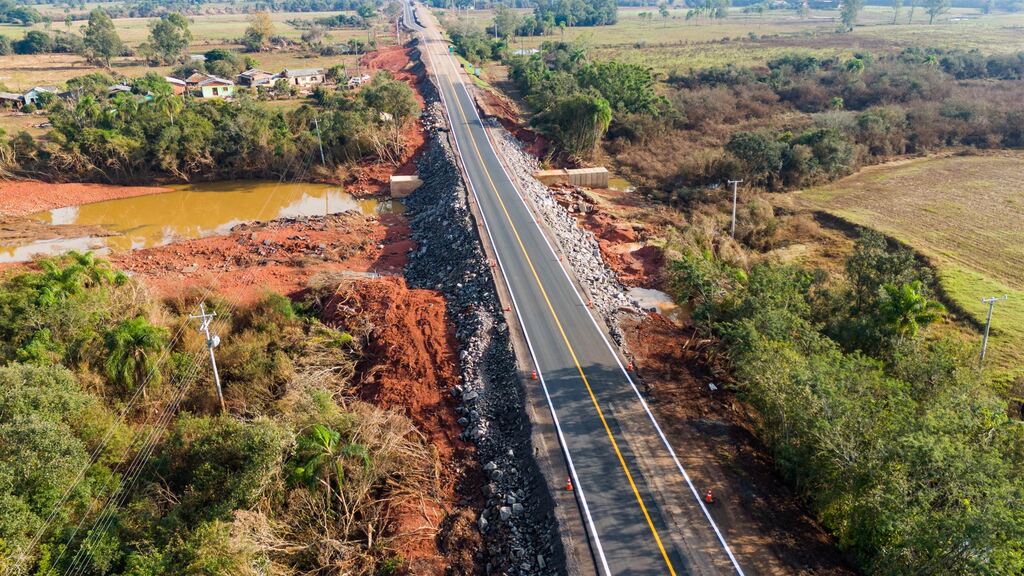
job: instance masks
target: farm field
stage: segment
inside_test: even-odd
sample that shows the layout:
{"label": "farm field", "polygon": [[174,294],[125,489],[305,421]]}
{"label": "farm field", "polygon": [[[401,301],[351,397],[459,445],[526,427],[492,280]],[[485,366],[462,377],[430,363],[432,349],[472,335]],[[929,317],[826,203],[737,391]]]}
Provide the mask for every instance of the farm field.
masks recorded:
{"label": "farm field", "polygon": [[[59,85],[74,77],[102,70],[90,64],[83,57],[72,54],[41,54],[28,56],[18,55],[0,56],[0,83],[9,89],[18,91],[25,90],[37,85]],[[260,67],[275,71],[288,67],[320,67],[325,68],[338,64],[344,64],[355,69],[358,65],[358,56],[346,55],[325,57],[300,51],[277,51],[253,54]],[[128,77],[140,76],[148,72],[169,73],[174,66],[150,67],[137,58],[121,58],[114,62],[111,71],[116,75]],[[217,47],[240,48],[234,45],[212,44],[205,46],[193,46],[193,52],[203,52]]]}
{"label": "farm field", "polygon": [[866,168],[857,174],[823,187],[796,193],[798,204],[832,214],[853,223],[878,230],[912,247],[928,258],[937,268],[941,286],[950,301],[980,323],[984,323],[988,307],[980,301],[982,297],[1009,295],[1009,301],[997,303],[993,321],[988,361],[1013,376],[1024,375],[1024,212],[1024,155],[1017,151],[976,156],[945,156],[910,160]]}
{"label": "farm field", "polygon": [[[0,56],[0,85],[9,90],[22,91],[37,85],[59,85],[74,77],[101,70],[76,54],[12,55]],[[218,47],[241,50],[241,46],[232,43],[243,35],[248,23],[249,14],[238,13],[234,14],[207,14],[191,17],[190,28],[194,39],[189,49],[191,53],[201,53]],[[299,49],[252,54],[262,67],[276,71],[285,67],[329,67],[340,63],[356,67],[358,58],[354,56],[340,56],[324,57]],[[329,35],[332,42],[342,43],[350,39],[367,40],[374,37],[380,46],[393,45],[395,40],[390,26],[381,23],[372,30],[352,29],[330,30]],[[336,12],[271,12],[276,34],[298,41],[303,31],[286,22],[295,19],[308,20],[343,13]],[[128,46],[134,48],[146,40],[150,18],[121,18],[113,20],[119,35]],[[150,71],[168,73],[172,67],[149,67],[138,57],[124,57],[113,60],[112,73],[132,78]],[[0,35],[18,39],[31,29],[43,29],[42,23],[31,27],[0,25]],[[52,30],[65,30],[62,23],[54,22]],[[85,22],[75,22],[73,28],[76,32]]]}
{"label": "farm field", "polygon": [[[195,43],[220,42],[241,37],[248,24],[249,13],[225,13],[189,16],[191,29]],[[287,23],[288,20],[311,20],[350,12],[326,11],[324,12],[271,12],[270,16],[275,26],[275,34],[297,40],[301,35],[302,31]],[[118,33],[123,41],[130,46],[136,46],[147,38],[148,24],[152,18],[117,18],[113,20]],[[13,39],[21,38],[30,30],[46,30],[44,23],[38,23],[32,26],[22,26],[7,24],[0,24],[0,34]],[[331,34],[342,40],[352,37],[366,38],[366,30],[333,30]],[[50,25],[53,31],[68,31],[63,22],[63,14]],[[85,25],[86,21],[74,21],[71,28],[71,32],[80,33],[79,28]]]}
{"label": "farm field", "polygon": [[[892,24],[892,9],[869,5],[861,13],[858,27],[850,34],[836,34],[839,12],[814,10],[807,18],[800,18],[793,10],[775,10],[761,14],[743,14],[741,9],[732,8],[728,18],[717,20],[702,18],[686,21],[684,8],[671,9],[668,19],[660,18],[655,8],[619,8],[619,22],[613,26],[568,28],[547,36],[515,38],[515,48],[535,48],[552,39],[578,40],[587,45],[596,57],[646,65],[661,73],[684,73],[688,70],[730,64],[741,66],[761,65],[784,53],[799,52],[820,57],[847,56],[858,51],[880,52],[897,51],[909,46],[970,49],[975,48],[987,54],[1016,52],[1024,49],[1024,14],[979,14],[977,10],[954,8],[930,25],[922,8],[915,11],[913,22],[908,24],[909,9],[904,8],[896,25]],[[449,22],[460,20],[482,29],[493,21],[491,10],[461,11],[456,15],[439,11]],[[644,12],[654,12],[653,19],[647,20],[639,15]],[[530,10],[519,10],[524,16]]]}

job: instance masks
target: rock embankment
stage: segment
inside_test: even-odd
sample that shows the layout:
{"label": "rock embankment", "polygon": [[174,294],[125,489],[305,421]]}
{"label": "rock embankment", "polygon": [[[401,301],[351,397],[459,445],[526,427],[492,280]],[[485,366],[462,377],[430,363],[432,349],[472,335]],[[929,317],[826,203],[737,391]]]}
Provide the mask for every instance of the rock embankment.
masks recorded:
{"label": "rock embankment", "polygon": [[584,205],[572,206],[568,209],[559,204],[547,186],[535,179],[532,175],[540,168],[536,157],[524,151],[519,142],[505,130],[492,121],[494,139],[511,174],[543,223],[553,234],[559,245],[555,247],[568,263],[575,276],[583,287],[584,295],[591,303],[591,309],[604,319],[616,341],[622,342],[617,320],[624,314],[642,314],[641,307],[628,296],[617,275],[604,261],[599,243],[592,232],[580,226],[569,210],[584,211],[588,209]]}
{"label": "rock embankment", "polygon": [[523,391],[509,333],[467,201],[467,196],[446,131],[437,129],[446,123],[433,86],[425,81],[421,87],[429,103],[423,120],[431,130],[426,149],[418,164],[423,185],[405,200],[406,214],[418,248],[410,254],[405,274],[410,286],[438,290],[444,294],[451,318],[456,327],[462,382],[449,392],[459,400],[458,415],[463,437],[475,444],[485,475],[480,497],[483,503],[477,525],[485,541],[480,560],[487,574],[532,575],[563,574],[564,558],[553,512],[554,501],[534,459]]}

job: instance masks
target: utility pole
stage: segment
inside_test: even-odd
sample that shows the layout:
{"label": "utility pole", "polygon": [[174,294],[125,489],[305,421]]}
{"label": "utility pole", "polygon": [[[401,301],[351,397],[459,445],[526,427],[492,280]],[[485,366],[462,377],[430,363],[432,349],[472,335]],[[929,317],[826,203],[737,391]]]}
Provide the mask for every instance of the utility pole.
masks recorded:
{"label": "utility pole", "polygon": [[321,158],[322,165],[326,165],[324,153],[322,143],[322,137],[318,122],[318,117],[314,114],[314,122],[318,136],[319,150]]}
{"label": "utility pole", "polygon": [[743,182],[743,180],[728,180],[728,184],[731,184],[733,188],[733,202],[732,209],[731,230],[730,234],[735,239],[736,216],[737,210],[737,187],[739,183]]}
{"label": "utility pole", "polygon": [[190,319],[197,319],[201,321],[199,331],[204,333],[206,338],[206,342],[209,352],[218,399],[221,407],[221,411],[225,412],[225,407],[220,380],[215,358],[214,348],[219,345],[220,339],[218,335],[211,335],[209,328],[212,319],[216,316],[216,312],[206,313],[205,308],[205,304],[201,303],[200,309],[201,315],[190,315]]}
{"label": "utility pole", "polygon": [[979,368],[982,366],[986,355],[990,329],[994,306],[997,301],[1004,301],[1008,299],[1008,295],[1004,295],[1003,297],[995,297],[983,298],[981,302],[988,304],[988,309],[986,325],[985,327],[979,361]]}

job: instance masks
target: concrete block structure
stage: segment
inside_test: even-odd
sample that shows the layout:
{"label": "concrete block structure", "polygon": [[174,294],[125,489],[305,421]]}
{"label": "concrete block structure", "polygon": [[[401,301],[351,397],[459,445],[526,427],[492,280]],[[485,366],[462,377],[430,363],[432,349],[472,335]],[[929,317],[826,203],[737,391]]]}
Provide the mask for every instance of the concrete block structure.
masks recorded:
{"label": "concrete block structure", "polygon": [[609,183],[609,173],[605,167],[595,167],[593,168],[548,170],[539,171],[533,174],[535,178],[546,185],[561,184],[570,184],[578,186],[594,188],[607,188]]}

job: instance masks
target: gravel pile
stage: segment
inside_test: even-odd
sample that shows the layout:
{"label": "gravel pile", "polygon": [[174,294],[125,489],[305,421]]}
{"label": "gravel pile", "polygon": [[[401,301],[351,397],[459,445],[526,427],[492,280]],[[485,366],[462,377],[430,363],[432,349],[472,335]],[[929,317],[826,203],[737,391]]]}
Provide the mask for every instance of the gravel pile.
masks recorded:
{"label": "gravel pile", "polygon": [[437,103],[436,88],[427,80],[421,86],[429,105],[423,121],[430,134],[429,146],[418,163],[422,186],[405,200],[406,214],[418,248],[410,254],[405,274],[409,286],[434,289],[444,293],[459,344],[462,382],[450,391],[460,401],[459,412],[463,438],[474,442],[487,482],[482,489],[486,504],[477,522],[486,544],[478,559],[484,565],[487,574],[543,575],[564,573],[564,556],[553,512],[554,500],[534,460],[524,396],[507,326],[467,202],[466,192],[446,132],[447,123],[441,106]]}
{"label": "gravel pile", "polygon": [[[594,311],[606,321],[615,340],[621,342],[621,336],[617,327],[619,318],[624,314],[643,314],[640,305],[628,296],[625,288],[618,280],[617,275],[604,263],[597,240],[591,232],[580,226],[566,208],[557,203],[547,187],[532,176],[539,168],[537,158],[523,150],[519,142],[493,119],[490,124],[499,129],[491,131],[513,177],[547,227],[554,235],[559,245],[554,247],[564,256],[575,276],[584,288],[584,297],[590,300]],[[584,212],[588,207],[582,203],[571,208]]]}

